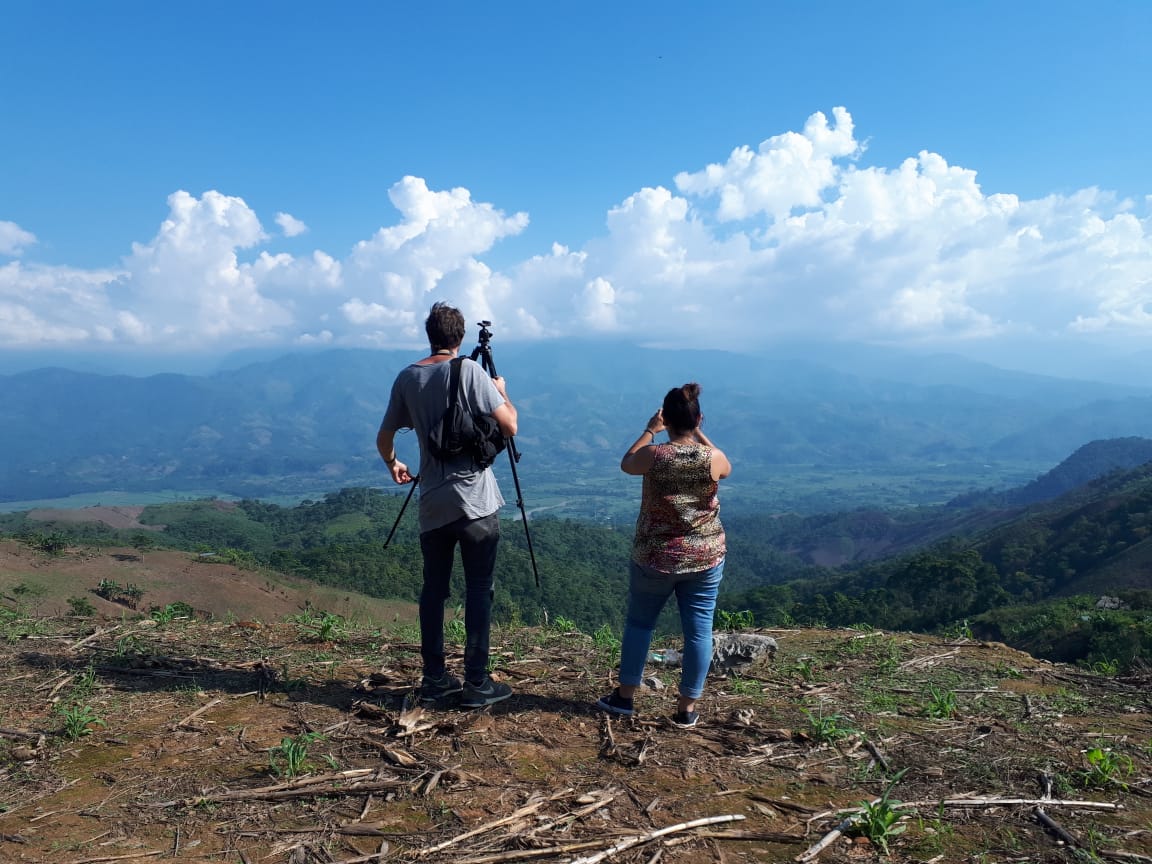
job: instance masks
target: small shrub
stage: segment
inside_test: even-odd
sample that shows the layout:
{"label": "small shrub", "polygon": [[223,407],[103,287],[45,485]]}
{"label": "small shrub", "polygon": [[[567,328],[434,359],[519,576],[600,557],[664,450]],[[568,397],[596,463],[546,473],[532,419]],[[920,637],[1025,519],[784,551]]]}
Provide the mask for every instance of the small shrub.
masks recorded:
{"label": "small shrub", "polygon": [[104,599],[114,602],[120,595],[122,590],[120,585],[116,581],[105,578],[102,578],[94,591],[97,595]]}
{"label": "small shrub", "polygon": [[579,629],[576,623],[572,620],[563,616],[557,616],[552,625],[555,630],[565,633],[578,631]]}
{"label": "small shrub", "polygon": [[96,613],[96,608],[87,598],[78,596],[72,596],[67,599],[70,609],[72,615],[79,617],[93,617]]}
{"label": "small shrub", "polygon": [[593,633],[593,643],[602,653],[609,654],[613,654],[618,653],[621,647],[621,642],[609,625],[605,623]]}
{"label": "small shrub", "polygon": [[35,582],[21,582],[12,588],[12,594],[22,602],[30,600],[34,600],[43,597],[47,592],[47,587]]}
{"label": "small shrub", "polygon": [[715,617],[715,629],[723,631],[735,631],[752,628],[754,624],[754,616],[751,610],[744,610],[736,612],[732,612],[725,610],[717,610]]}
{"label": "small shrub", "polygon": [[140,586],[130,583],[122,589],[121,594],[125,603],[133,610],[137,610],[140,601],[146,592]]}

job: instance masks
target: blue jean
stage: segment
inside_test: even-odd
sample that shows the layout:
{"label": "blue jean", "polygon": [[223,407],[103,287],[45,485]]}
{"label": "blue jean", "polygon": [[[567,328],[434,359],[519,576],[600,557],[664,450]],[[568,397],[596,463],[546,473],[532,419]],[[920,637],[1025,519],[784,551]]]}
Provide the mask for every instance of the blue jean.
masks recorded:
{"label": "blue jean", "polygon": [[714,567],[703,571],[680,574],[671,574],[646,568],[631,561],[627,618],[623,635],[619,678],[622,685],[633,686],[640,684],[657,620],[668,598],[675,592],[682,625],[684,645],[679,693],[685,698],[696,699],[701,696],[712,656],[712,628],[717,596],[724,565],[722,561]]}
{"label": "blue jean", "polygon": [[423,672],[427,677],[438,678],[445,672],[444,629],[444,606],[448,598],[456,545],[459,544],[465,579],[465,631],[464,672],[466,681],[479,684],[485,680],[489,661],[491,616],[493,597],[493,574],[500,531],[498,513],[477,519],[461,518],[447,525],[422,533],[419,538],[423,555],[423,585],[419,601],[419,611]]}

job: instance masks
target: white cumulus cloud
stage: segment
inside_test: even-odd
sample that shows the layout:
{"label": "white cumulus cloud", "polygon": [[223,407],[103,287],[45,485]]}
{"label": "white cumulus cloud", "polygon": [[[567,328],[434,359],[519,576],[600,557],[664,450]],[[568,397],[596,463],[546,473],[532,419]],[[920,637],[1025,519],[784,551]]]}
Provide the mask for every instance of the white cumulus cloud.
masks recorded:
{"label": "white cumulus cloud", "polygon": [[24,249],[37,241],[35,235],[23,229],[15,222],[0,220],[0,255],[11,256],[20,256]]}
{"label": "white cumulus cloud", "polygon": [[278,212],[275,216],[275,220],[286,237],[294,237],[304,233],[308,230],[308,226],[302,221],[285,212]]}
{"label": "white cumulus cloud", "polygon": [[[113,342],[191,349],[250,344],[417,345],[423,342],[422,321],[431,302],[443,299],[462,307],[469,320],[491,319],[505,338],[547,338],[580,331],[711,347],[754,346],[776,336],[797,335],[927,343],[1011,339],[1024,336],[1149,338],[1152,329],[1152,197],[1133,203],[1096,188],[1026,200],[1006,190],[984,191],[974,167],[954,165],[928,149],[889,165],[869,165],[850,112],[836,107],[830,116],[815,112],[799,130],[774,134],[757,145],[737,145],[723,161],[684,169],[666,186],[641,188],[606,209],[605,232],[584,242],[558,237],[547,250],[496,269],[488,256],[497,244],[526,230],[529,218],[474,199],[466,188],[431,189],[421,177],[404,176],[389,189],[380,227],[366,226],[363,238],[342,255],[327,249],[296,256],[275,247],[280,236],[297,236],[308,227],[283,211],[273,214],[281,234],[271,237],[244,199],[216,191],[171,194],[168,216],[151,239],[136,243],[117,268],[89,271],[16,260],[0,266],[0,336],[10,344]],[[0,222],[0,253],[16,258],[37,240],[13,222]]]}

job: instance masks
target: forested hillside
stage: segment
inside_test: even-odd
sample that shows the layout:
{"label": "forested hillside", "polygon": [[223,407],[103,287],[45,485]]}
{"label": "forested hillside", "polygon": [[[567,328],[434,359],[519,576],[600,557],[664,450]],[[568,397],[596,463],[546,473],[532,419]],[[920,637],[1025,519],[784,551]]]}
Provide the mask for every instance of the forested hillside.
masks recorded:
{"label": "forested hillside", "polygon": [[1024,506],[1052,500],[1111,472],[1131,469],[1152,461],[1152,438],[1130,437],[1096,440],[1085,444],[1052,469],[1024,486],[1006,490],[984,490],[960,496],[950,502],[950,506],[960,508],[999,506],[1004,507]]}
{"label": "forested hillside", "polygon": [[[1114,473],[1079,488],[1052,503],[1014,513],[1001,525],[964,537],[953,537],[926,549],[807,581],[770,585],[726,597],[729,607],[750,609],[761,621],[838,625],[864,624],[895,629],[928,630],[952,626],[970,627],[1043,655],[1128,664],[1152,656],[1152,467],[1151,462],[1129,472]],[[1096,608],[1102,594],[1112,598],[1101,605],[1112,608]]]}

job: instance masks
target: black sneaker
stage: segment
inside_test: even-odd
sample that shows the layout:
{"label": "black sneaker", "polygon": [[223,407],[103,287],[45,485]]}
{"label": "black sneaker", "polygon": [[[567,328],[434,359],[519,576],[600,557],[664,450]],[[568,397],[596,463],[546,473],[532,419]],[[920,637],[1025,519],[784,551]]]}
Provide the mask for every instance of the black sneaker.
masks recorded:
{"label": "black sneaker", "polygon": [[634,713],[634,703],[632,698],[626,698],[621,696],[617,687],[612,693],[602,697],[597,701],[596,707],[601,710],[613,714],[625,716],[632,716]]}
{"label": "black sneaker", "polygon": [[462,691],[463,685],[461,681],[445,671],[439,678],[422,677],[419,700],[427,702],[433,702]]}
{"label": "black sneaker", "polygon": [[691,728],[696,726],[699,720],[699,716],[697,712],[691,711],[678,711],[672,715],[671,720],[674,725],[680,728]]}
{"label": "black sneaker", "polygon": [[462,708],[480,708],[500,702],[510,697],[513,692],[509,685],[494,681],[489,677],[481,684],[473,684],[466,681],[463,686],[463,692],[460,703]]}

